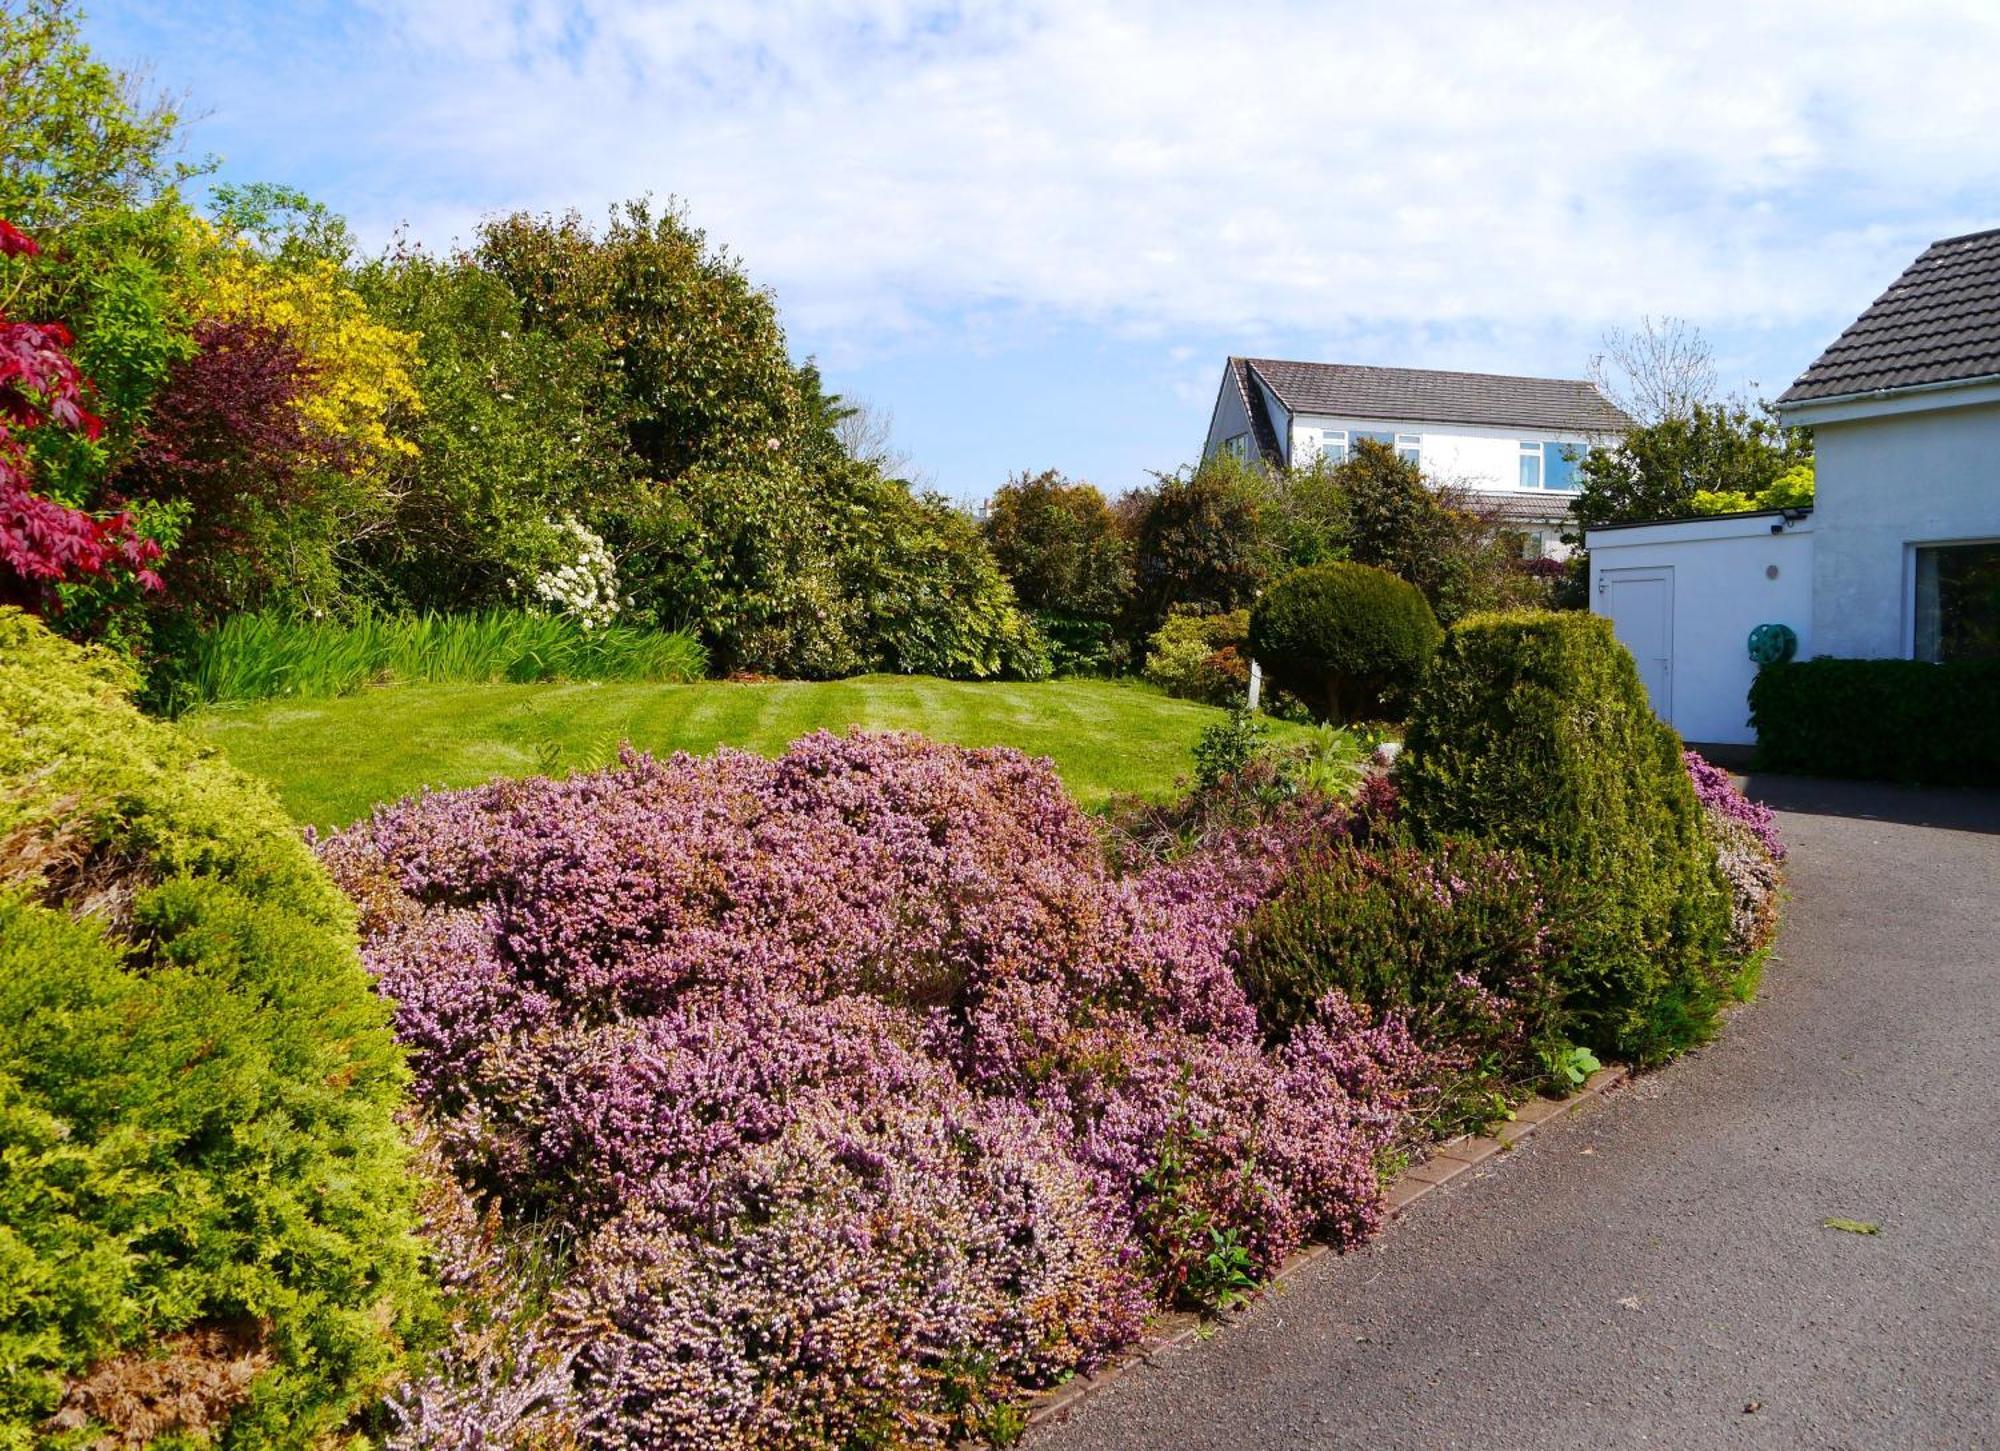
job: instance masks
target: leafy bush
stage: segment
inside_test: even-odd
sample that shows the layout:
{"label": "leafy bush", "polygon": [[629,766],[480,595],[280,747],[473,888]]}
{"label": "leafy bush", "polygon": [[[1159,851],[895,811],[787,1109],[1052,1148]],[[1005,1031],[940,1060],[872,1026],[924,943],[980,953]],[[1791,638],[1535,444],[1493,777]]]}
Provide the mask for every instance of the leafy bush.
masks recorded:
{"label": "leafy bush", "polygon": [[699,642],[688,635],[621,626],[590,629],[564,617],[496,610],[466,615],[399,617],[365,615],[353,623],[262,614],[234,614],[214,630],[190,639],[170,667],[159,672],[149,688],[154,699],[171,708],[287,696],[305,698],[338,696],[384,681],[461,682],[572,680],[688,681],[701,678],[707,661]]}
{"label": "leafy bush", "polygon": [[1349,563],[1329,563],[1295,571],[1276,582],[1258,602],[1250,617],[1251,653],[1279,685],[1307,702],[1323,720],[1350,721],[1401,706],[1442,636],[1432,610],[1416,587],[1377,568]]}
{"label": "leafy bush", "polygon": [[1227,1294],[1230,1267],[1262,1277],[1311,1234],[1349,1243],[1378,1221],[1376,1162],[1422,1095],[1428,1061],[1399,1024],[1330,998],[1277,1049],[1263,1046],[1233,966],[1239,924],[1273,891],[1308,826],[1304,816],[1245,829],[1121,880],[1108,872],[1096,830],[1045,769],[1010,751],[942,748],[913,737],[817,735],[774,762],[734,752],[660,762],[629,754],[614,771],[429,795],[391,807],[326,844],[324,858],[361,905],[366,957],[395,1006],[425,1112],[463,1185],[494,1198],[517,1234],[556,1236],[576,1252],[536,1333],[575,1362],[575,1419],[592,1447],[936,1443],[1006,1423],[1017,1390],[1049,1383],[1132,1336],[1149,1305]]}
{"label": "leafy bush", "polygon": [[1091,484],[1070,481],[1054,471],[1013,478],[995,493],[983,515],[981,528],[996,560],[1023,608],[1030,612],[1055,645],[1057,673],[1105,670],[1117,663],[1113,630],[1125,607],[1132,583],[1131,548],[1102,494]]}
{"label": "leafy bush", "polygon": [[1176,611],[1151,637],[1144,668],[1145,678],[1173,696],[1219,706],[1235,705],[1245,700],[1250,672],[1245,652],[1249,626],[1249,611],[1239,610],[1223,614],[1194,614]]}
{"label": "leafy bush", "polygon": [[79,1446],[226,1435],[234,1445],[305,1446],[331,1436],[385,1380],[419,1297],[404,1164],[392,1118],[406,1078],[382,1002],[372,994],[353,947],[354,915],[267,793],[129,705],[129,677],[107,657],[56,641],[22,615],[0,609],[0,1099],[0,1387],[0,1446]]}
{"label": "leafy bush", "polygon": [[1757,761],[1762,769],[1942,785],[2000,785],[2000,660],[1935,663],[1906,660],[1852,660],[1821,658],[1763,666],[1749,690],[1750,718],[1758,736]]}
{"label": "leafy bush", "polygon": [[1332,992],[1406,1020],[1419,1041],[1454,1069],[1437,1113],[1444,1126],[1474,1125],[1491,1116],[1494,1095],[1534,1085],[1547,1075],[1546,1063],[1564,1044],[1564,1014],[1539,883],[1523,854],[1450,840],[1429,851],[1391,841],[1373,844],[1342,842],[1311,854],[1249,924],[1241,975],[1265,1032],[1281,1039],[1313,1016],[1319,1002]]}
{"label": "leafy bush", "polygon": [[1120,500],[1133,541],[1134,594],[1132,598],[1133,638],[1142,639],[1156,631],[1175,607],[1195,613],[1225,613],[1247,607],[1269,574],[1273,562],[1269,485],[1257,468],[1223,454],[1204,461],[1199,468],[1160,478],[1153,487]]}
{"label": "leafy bush", "polygon": [[1558,943],[1559,973],[1583,1043],[1601,1052],[1653,1062],[1708,1034],[1730,982],[1720,962],[1728,909],[1702,829],[1703,816],[1682,761],[1679,739],[1653,716],[1631,659],[1602,617],[1523,612],[1469,617],[1450,630],[1415,701],[1397,774],[1407,817],[1424,839],[1474,835],[1529,855],[1541,877]]}

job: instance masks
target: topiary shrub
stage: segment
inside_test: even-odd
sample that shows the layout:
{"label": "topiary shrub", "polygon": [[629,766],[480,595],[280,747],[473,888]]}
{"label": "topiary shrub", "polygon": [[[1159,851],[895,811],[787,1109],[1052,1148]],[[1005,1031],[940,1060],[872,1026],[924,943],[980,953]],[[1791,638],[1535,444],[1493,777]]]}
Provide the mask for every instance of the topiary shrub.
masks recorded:
{"label": "topiary shrub", "polygon": [[1492,1095],[1530,1087],[1547,1076],[1549,1063],[1564,1045],[1564,1016],[1538,880],[1524,855],[1467,841],[1443,842],[1436,848],[1339,840],[1309,855],[1249,923],[1239,973],[1265,1033],[1280,1040],[1311,1018],[1329,992],[1403,1018],[1438,1063],[1441,1094],[1433,1116],[1440,1129],[1474,1125],[1492,1116]]}
{"label": "topiary shrub", "polygon": [[1416,697],[1397,774],[1407,821],[1425,839],[1471,834],[1526,853],[1538,864],[1558,941],[1558,964],[1580,1039],[1595,1050],[1645,1062],[1660,1059],[1706,1036],[1731,983],[1721,955],[1729,913],[1676,734],[1653,716],[1632,660],[1602,617],[1573,613],[1521,612],[1470,616],[1449,632]]}
{"label": "topiary shrub", "polygon": [[1350,721],[1400,709],[1442,636],[1430,606],[1416,587],[1380,569],[1340,561],[1297,570],[1276,582],[1257,603],[1250,617],[1251,653],[1279,686],[1304,700],[1322,720]]}
{"label": "topiary shrub", "polygon": [[392,1118],[405,1082],[401,1057],[356,952],[354,913],[266,791],[128,703],[133,680],[110,656],[57,641],[27,615],[0,609],[0,1164],[0,1446],[203,1445],[302,1447],[331,1437],[385,1381],[419,1294],[404,1161]]}

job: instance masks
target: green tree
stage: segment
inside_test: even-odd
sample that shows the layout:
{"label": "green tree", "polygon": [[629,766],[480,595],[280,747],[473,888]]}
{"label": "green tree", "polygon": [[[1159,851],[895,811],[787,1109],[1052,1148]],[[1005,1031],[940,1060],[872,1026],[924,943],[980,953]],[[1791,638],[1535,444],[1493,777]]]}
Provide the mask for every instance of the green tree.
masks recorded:
{"label": "green tree", "polygon": [[1113,649],[1115,625],[1126,607],[1132,584],[1131,545],[1121,532],[1117,518],[1101,493],[1089,483],[1071,481],[1052,469],[1037,475],[1018,474],[993,495],[981,524],[984,536],[1015,595],[1055,646],[1058,668],[1067,671],[1112,668],[1119,662]]}
{"label": "green tree", "polygon": [[588,332],[571,335],[523,329],[518,301],[500,278],[477,268],[465,257],[443,259],[412,250],[361,268],[355,285],[379,320],[419,337],[416,376],[423,407],[405,425],[415,449],[395,466],[392,524],[363,541],[354,555],[362,589],[397,607],[446,610],[502,604],[520,581],[557,562],[557,555],[574,547],[560,526],[569,518],[593,524],[637,499],[622,427],[622,392],[602,341]]}
{"label": "green tree", "polygon": [[1769,406],[1750,407],[1740,403],[1694,404],[1686,415],[1674,415],[1630,431],[1617,447],[1590,451],[1577,466],[1582,485],[1572,512],[1582,527],[1681,517],[1696,513],[1695,496],[1700,491],[1757,495],[1771,487],[1781,475],[1813,458],[1810,430],[1784,427]]}
{"label": "green tree", "polygon": [[643,198],[616,208],[602,234],[594,233],[578,214],[534,216],[523,212],[489,222],[481,229],[475,256],[520,298],[525,325],[567,338],[586,335],[608,350],[622,380],[624,424],[636,463],[653,480],[674,480],[695,467],[735,466],[795,450],[803,421],[799,374],[789,359],[771,294],[751,283],[735,258],[715,247],[673,206],[657,215]]}
{"label": "green tree", "polygon": [[1134,543],[1134,591],[1130,613],[1136,638],[1150,637],[1176,605],[1196,613],[1231,611],[1249,605],[1273,567],[1271,486],[1261,471],[1255,466],[1219,454],[1195,468],[1157,477],[1157,484],[1130,497],[1124,506]]}

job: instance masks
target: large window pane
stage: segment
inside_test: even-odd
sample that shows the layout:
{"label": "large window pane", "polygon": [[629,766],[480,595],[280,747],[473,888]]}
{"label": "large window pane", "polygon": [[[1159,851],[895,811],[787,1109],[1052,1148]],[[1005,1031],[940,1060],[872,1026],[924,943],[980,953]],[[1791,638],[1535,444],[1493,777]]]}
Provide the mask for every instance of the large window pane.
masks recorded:
{"label": "large window pane", "polygon": [[1915,657],[1932,661],[2000,659],[2000,541],[1974,544],[1920,547],[1916,552]]}
{"label": "large window pane", "polygon": [[1576,446],[1554,442],[1544,444],[1544,462],[1543,485],[1546,489],[1572,491],[1577,489],[1575,459],[1571,456],[1581,452]]}

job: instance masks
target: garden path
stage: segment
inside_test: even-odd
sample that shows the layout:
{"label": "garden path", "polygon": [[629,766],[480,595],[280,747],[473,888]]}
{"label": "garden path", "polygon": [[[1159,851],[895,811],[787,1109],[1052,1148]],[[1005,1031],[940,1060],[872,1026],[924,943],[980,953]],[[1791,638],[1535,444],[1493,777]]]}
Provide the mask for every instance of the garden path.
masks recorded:
{"label": "garden path", "polygon": [[[1311,1265],[1291,1289],[1217,1335],[1137,1368],[1029,1439],[1036,1451],[1100,1448],[1306,1448],[1973,1447],[2000,1437],[2000,1192],[2000,796],[1763,777],[1750,790],[1780,810],[1795,894],[1757,1006],[1733,1018],[1718,1041],[1426,1197],[1367,1250]],[[1826,1228],[1833,1218],[1880,1224],[1875,1236]]]}

